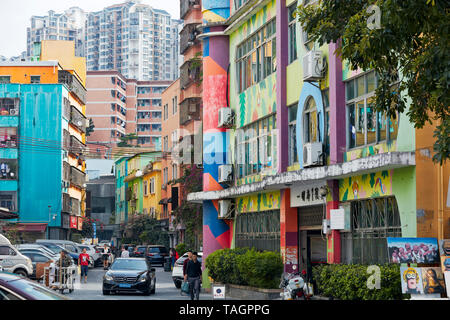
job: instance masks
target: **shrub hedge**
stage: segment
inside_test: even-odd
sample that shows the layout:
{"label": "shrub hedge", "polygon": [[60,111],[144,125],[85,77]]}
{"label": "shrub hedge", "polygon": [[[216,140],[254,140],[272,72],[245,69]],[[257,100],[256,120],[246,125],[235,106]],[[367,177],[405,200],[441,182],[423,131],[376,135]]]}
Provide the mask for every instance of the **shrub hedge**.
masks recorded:
{"label": "shrub hedge", "polygon": [[279,253],[266,251],[260,253],[254,249],[242,248],[224,249],[218,250],[212,253],[206,258],[205,267],[208,268],[210,277],[215,281],[226,284],[247,285],[255,287],[268,289],[277,288],[279,284],[283,270],[283,265],[281,257]]}
{"label": "shrub hedge", "polygon": [[341,300],[399,300],[409,298],[409,295],[402,294],[400,271],[400,266],[396,264],[379,265],[381,273],[380,289],[368,289],[367,281],[371,274],[367,273],[368,265],[341,265],[336,264],[332,265],[324,265],[313,267],[313,278],[316,284],[318,294],[322,296],[335,298]]}

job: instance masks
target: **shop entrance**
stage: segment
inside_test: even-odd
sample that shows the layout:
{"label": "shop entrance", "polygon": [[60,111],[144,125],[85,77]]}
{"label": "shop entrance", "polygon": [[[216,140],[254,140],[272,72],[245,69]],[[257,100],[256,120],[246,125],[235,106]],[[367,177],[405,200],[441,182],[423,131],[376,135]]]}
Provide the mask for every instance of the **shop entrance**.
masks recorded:
{"label": "shop entrance", "polygon": [[316,205],[318,206],[304,207],[298,208],[299,234],[300,250],[301,254],[299,254],[299,261],[300,271],[307,270],[310,274],[311,270],[311,267],[318,264],[327,263],[327,241],[326,236],[322,234],[322,220],[325,214],[324,210],[325,206],[323,205]]}

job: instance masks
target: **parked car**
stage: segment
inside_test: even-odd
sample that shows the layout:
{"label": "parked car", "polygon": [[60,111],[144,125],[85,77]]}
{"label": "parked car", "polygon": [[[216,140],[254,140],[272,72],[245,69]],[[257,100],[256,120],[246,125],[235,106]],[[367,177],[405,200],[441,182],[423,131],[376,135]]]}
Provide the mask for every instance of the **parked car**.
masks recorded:
{"label": "parked car", "polygon": [[18,274],[27,277],[31,276],[33,272],[33,268],[32,261],[27,257],[22,254],[13,246],[7,238],[0,234],[0,265],[4,271]]}
{"label": "parked car", "polygon": [[[175,263],[172,273],[172,278],[176,288],[180,289],[183,281],[184,280],[183,273],[183,265],[185,260],[188,259],[188,254],[186,253],[180,257]],[[202,252],[198,252],[198,258],[197,258],[199,262],[202,262]]]}
{"label": "parked car", "polygon": [[56,261],[56,256],[52,256],[34,249],[35,250],[29,249],[19,249],[20,252],[24,255],[31,259],[33,267],[33,272],[30,276],[30,279],[34,279],[39,280],[36,274],[37,268],[37,264],[45,264],[47,263]]}
{"label": "parked car", "polygon": [[159,264],[164,267],[165,258],[169,256],[169,252],[168,252],[167,248],[161,245],[149,245],[147,248],[147,258],[152,265]]}
{"label": "parked car", "polygon": [[13,274],[4,272],[0,272],[0,300],[70,300],[70,299],[51,290],[42,285],[35,282],[27,279],[18,275]]}
{"label": "parked car", "polygon": [[99,250],[96,249],[94,245],[92,245],[78,244],[79,250],[80,248],[82,252],[83,249],[86,249],[88,251],[85,253],[89,254],[90,258],[89,265],[90,267],[94,267],[100,265],[102,265],[101,255]]}
{"label": "parked car", "polygon": [[108,295],[112,293],[125,292],[139,292],[145,295],[154,294],[156,289],[156,277],[155,270],[148,261],[146,258],[116,258],[108,271],[104,276],[103,281],[103,288],[102,286],[103,295]]}
{"label": "parked car", "polygon": [[61,240],[43,239],[39,239],[35,241],[37,244],[41,244],[46,246],[51,245],[58,245],[62,247],[67,251],[68,251],[70,256],[72,257],[75,262],[75,264],[78,264],[78,258],[81,251],[77,244],[74,242],[66,240]]}
{"label": "parked car", "polygon": [[146,257],[147,251],[147,246],[143,245],[142,246],[138,246],[134,249],[133,256],[134,257],[139,257],[143,258]]}
{"label": "parked car", "polygon": [[20,244],[15,246],[19,251],[24,250],[30,250],[38,252],[40,252],[53,256],[55,256],[55,259],[58,259],[60,254],[58,253],[56,253],[48,248],[42,245],[34,244]]}
{"label": "parked car", "polygon": [[111,242],[107,240],[101,240],[98,244],[98,245],[103,247],[105,244],[109,247],[111,246]]}

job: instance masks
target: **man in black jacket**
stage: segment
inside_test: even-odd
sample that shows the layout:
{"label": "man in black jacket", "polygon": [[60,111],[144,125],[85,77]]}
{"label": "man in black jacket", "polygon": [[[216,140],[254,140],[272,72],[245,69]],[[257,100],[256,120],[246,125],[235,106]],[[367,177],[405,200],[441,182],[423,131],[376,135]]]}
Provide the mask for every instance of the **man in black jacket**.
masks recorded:
{"label": "man in black jacket", "polygon": [[192,260],[189,260],[186,267],[186,274],[189,285],[191,300],[195,300],[193,299],[199,300],[200,288],[200,284],[202,272],[201,267],[201,263],[197,258],[197,252],[193,252],[192,256]]}

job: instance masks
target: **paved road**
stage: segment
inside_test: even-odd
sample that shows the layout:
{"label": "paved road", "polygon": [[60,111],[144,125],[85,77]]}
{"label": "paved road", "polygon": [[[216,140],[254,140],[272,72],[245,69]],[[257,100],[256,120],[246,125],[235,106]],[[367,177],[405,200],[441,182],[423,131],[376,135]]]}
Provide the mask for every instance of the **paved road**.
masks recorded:
{"label": "paved road", "polygon": [[[155,295],[145,296],[138,294],[121,294],[117,295],[103,296],[102,291],[102,283],[103,275],[107,272],[101,268],[90,269],[88,275],[88,283],[80,283],[78,274],[76,281],[75,290],[71,293],[66,293],[66,296],[72,299],[79,300],[184,300],[189,301],[189,297],[180,295],[180,290],[174,286],[171,276],[171,272],[166,272],[160,267],[156,267],[156,291]],[[202,293],[200,296],[200,300],[212,300],[211,294]]]}

